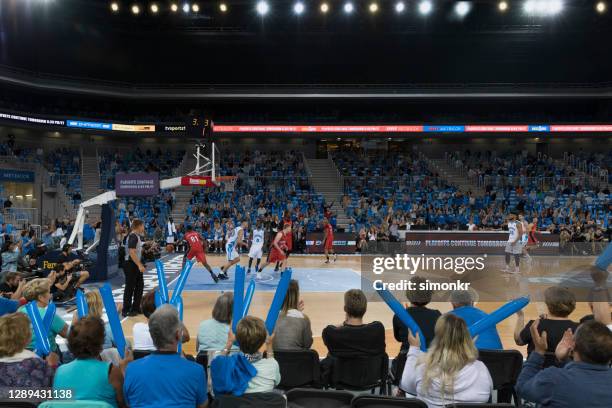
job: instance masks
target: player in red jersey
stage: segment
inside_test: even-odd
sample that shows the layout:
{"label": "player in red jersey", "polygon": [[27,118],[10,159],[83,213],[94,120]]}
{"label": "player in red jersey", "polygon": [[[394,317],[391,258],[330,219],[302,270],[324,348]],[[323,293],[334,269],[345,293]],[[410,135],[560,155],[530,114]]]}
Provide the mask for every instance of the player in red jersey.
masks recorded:
{"label": "player in red jersey", "polygon": [[192,226],[188,225],[186,228],[186,233],[184,237],[185,241],[189,244],[189,249],[185,257],[190,260],[194,258],[204,266],[208,270],[211,275],[212,279],[217,283],[219,278],[216,276],[207,262],[205,254],[204,243],[205,242],[201,235],[195,231],[194,231]]}
{"label": "player in red jersey", "polygon": [[272,263],[280,262],[281,271],[285,271],[285,265],[287,257],[287,246],[286,239],[287,235],[291,234],[291,224],[287,223],[283,226],[283,230],[278,232],[275,237],[272,243],[268,257],[266,263],[258,270],[257,274],[257,278],[260,279],[261,277],[261,273],[265,267]]}
{"label": "player in red jersey", "polygon": [[[287,248],[286,254],[285,269],[286,269],[288,265],[288,259],[291,253],[293,246],[293,233],[292,228],[289,233],[286,235],[285,240]],[[285,218],[283,225],[284,226],[288,224],[292,227],[292,222],[290,218]],[[280,262],[277,262],[274,271],[277,272],[280,268]]]}
{"label": "player in red jersey", "polygon": [[326,258],[325,264],[330,262],[329,257],[330,253],[334,255],[334,263],[337,259],[337,255],[334,250],[333,245],[334,236],[333,235],[333,229],[331,224],[326,217],[323,221],[324,236],[323,237],[324,251]]}

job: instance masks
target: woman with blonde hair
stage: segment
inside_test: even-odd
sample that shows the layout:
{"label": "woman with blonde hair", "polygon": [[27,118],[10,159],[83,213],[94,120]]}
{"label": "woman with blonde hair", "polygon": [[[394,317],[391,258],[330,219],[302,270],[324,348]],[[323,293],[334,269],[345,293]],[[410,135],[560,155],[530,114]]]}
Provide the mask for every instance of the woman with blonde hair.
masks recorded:
{"label": "woman with blonde hair", "polygon": [[275,328],[274,350],[308,350],[312,346],[313,340],[310,319],[303,313],[304,307],[304,302],[300,299],[299,286],[298,281],[292,279],[289,284],[286,296]]}
{"label": "woman with blonde hair", "polygon": [[445,314],[438,319],[435,328],[435,336],[427,352],[423,353],[419,350],[420,342],[409,331],[408,340],[410,346],[400,386],[403,391],[416,396],[426,402],[429,408],[440,408],[453,403],[483,403],[489,400],[492,389],[492,380],[486,365],[477,359],[478,352],[470,335],[467,325],[463,319],[452,314]]}
{"label": "woman with blonde hair", "polygon": [[[52,298],[50,291],[51,283],[49,279],[43,278],[38,278],[29,282],[24,286],[23,293],[24,298],[29,302],[36,301],[37,306],[40,316],[44,316],[48,305]],[[51,351],[58,351],[59,349],[56,343],[56,335],[66,338],[68,333],[68,324],[56,313],[52,321],[49,331],[48,336],[51,348]],[[36,344],[35,333],[33,333],[30,342],[26,348],[30,350],[34,350]],[[26,309],[23,305],[18,311],[27,314]]]}
{"label": "woman with blonde hair", "polygon": [[55,370],[59,362],[58,354],[50,353],[45,360],[26,348],[30,342],[32,335],[29,318],[24,313],[13,313],[0,317],[0,398],[9,398],[6,394],[10,388],[45,388],[51,386]]}
{"label": "woman with blonde hair", "polygon": [[[102,319],[104,322],[104,307],[102,299],[100,294],[97,290],[85,293],[85,299],[87,304],[88,312],[88,316],[93,316]],[[112,332],[110,328],[110,325],[107,321],[104,325],[105,333],[103,347],[104,350],[114,347],[113,342]],[[77,311],[75,312],[73,318],[72,325],[74,325],[78,319]]]}

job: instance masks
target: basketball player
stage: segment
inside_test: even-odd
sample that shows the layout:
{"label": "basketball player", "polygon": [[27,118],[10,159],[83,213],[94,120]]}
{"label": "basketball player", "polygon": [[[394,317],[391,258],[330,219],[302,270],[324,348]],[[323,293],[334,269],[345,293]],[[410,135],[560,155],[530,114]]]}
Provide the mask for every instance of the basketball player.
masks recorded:
{"label": "basketball player", "polygon": [[291,233],[291,224],[287,223],[288,224],[284,224],[283,230],[278,232],[275,237],[272,243],[268,257],[266,262],[257,272],[257,279],[261,279],[261,273],[265,267],[272,263],[280,262],[281,269],[282,273],[285,269],[286,253],[287,249],[286,240],[286,236]]}
{"label": "basketball player", "polygon": [[[509,235],[505,250],[505,259],[506,267],[501,271],[508,273],[520,273],[519,269],[520,261],[520,256],[522,252],[522,246],[520,240],[522,233],[522,224],[518,222],[514,213],[510,213],[508,216],[508,227]],[[510,261],[512,257],[514,257],[515,263],[515,267],[512,271],[510,268]]]}
{"label": "basketball player", "polygon": [[534,217],[531,222],[528,226],[528,241],[527,248],[525,249],[530,249],[535,246],[539,245],[539,241],[536,236],[538,222],[538,218]]}
{"label": "basketball player", "polygon": [[220,223],[218,219],[215,219],[214,223],[213,240],[213,247],[216,252],[220,254],[222,251],[223,245],[223,228]]}
{"label": "basketball player", "polygon": [[522,255],[528,260],[532,259],[529,255],[527,248],[528,242],[528,223],[525,219],[524,215],[520,213],[519,217],[519,221],[521,225],[522,229],[521,240],[522,251]]}
{"label": "basketball player", "polygon": [[[292,230],[286,235],[285,239],[287,248],[286,252],[285,269],[288,267],[288,259],[291,253],[293,245],[293,232]],[[283,227],[287,224],[288,224],[292,227],[292,222],[290,218],[285,218],[285,219],[283,223]],[[277,262],[274,271],[277,272],[280,268],[280,262]]]}
{"label": "basketball player", "polygon": [[248,247],[247,243],[243,241],[244,235],[244,231],[248,226],[248,222],[244,219],[239,227],[234,227],[234,222],[230,219],[227,223],[226,242],[226,248],[225,246],[227,261],[228,261],[225,265],[221,266],[221,272],[219,275],[219,279],[228,279],[226,271],[228,271],[230,267],[236,264],[240,261],[240,256],[238,252],[238,247]]}
{"label": "basketball player", "polygon": [[186,233],[184,238],[188,245],[189,249],[185,257],[190,260],[194,258],[204,266],[209,272],[213,280],[217,283],[219,279],[214,273],[209,265],[206,260],[205,251],[203,243],[205,242],[201,235],[195,231],[194,231],[192,226],[188,225],[186,228]]}
{"label": "basketball player", "polygon": [[250,274],[251,272],[252,263],[254,258],[258,258],[257,259],[255,268],[256,272],[259,268],[260,262],[263,254],[263,250],[264,240],[265,234],[262,220],[258,219],[256,223],[255,229],[253,231],[253,236],[248,256],[249,256],[249,260],[248,265],[247,274]]}
{"label": "basketball player", "polygon": [[330,253],[334,255],[334,263],[337,259],[337,255],[334,250],[333,245],[333,240],[334,238],[333,233],[333,229],[331,224],[326,217],[323,221],[324,237],[323,235],[324,252],[326,259],[325,263],[327,264],[331,263],[329,257]]}

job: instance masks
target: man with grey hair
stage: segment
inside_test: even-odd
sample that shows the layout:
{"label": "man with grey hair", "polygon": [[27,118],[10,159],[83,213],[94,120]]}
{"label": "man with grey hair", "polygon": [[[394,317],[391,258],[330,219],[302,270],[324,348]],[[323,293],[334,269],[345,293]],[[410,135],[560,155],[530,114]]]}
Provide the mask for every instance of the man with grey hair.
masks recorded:
{"label": "man with grey hair", "polygon": [[[453,311],[449,312],[465,320],[468,326],[468,327],[483,318],[488,314],[474,306],[474,300],[476,297],[476,293],[469,290],[464,291],[451,291],[450,300],[453,307]],[[504,349],[495,325],[479,334],[475,344],[478,349]]]}
{"label": "man with grey hair", "polygon": [[208,405],[206,389],[207,380],[202,365],[186,360],[177,351],[178,345],[182,338],[182,325],[176,308],[167,304],[159,307],[149,318],[149,330],[156,349],[151,355],[132,362],[128,365],[126,370],[123,390],[125,399],[129,406],[166,407],[191,407],[204,408]]}

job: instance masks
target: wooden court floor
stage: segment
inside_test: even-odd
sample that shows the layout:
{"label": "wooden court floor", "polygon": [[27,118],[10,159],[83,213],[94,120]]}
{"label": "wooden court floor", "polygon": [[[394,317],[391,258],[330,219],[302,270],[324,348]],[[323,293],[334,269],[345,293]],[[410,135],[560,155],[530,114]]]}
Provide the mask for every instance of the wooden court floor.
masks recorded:
{"label": "wooden court floor", "polygon": [[[327,355],[327,350],[321,338],[322,329],[330,324],[335,325],[340,324],[344,321],[343,292],[305,292],[300,294],[305,304],[304,312],[308,315],[311,321],[314,340],[313,348],[322,356]],[[195,354],[195,344],[199,323],[211,317],[212,308],[220,292],[204,291],[187,291],[183,292],[184,308],[184,322],[190,333],[191,341],[184,348],[186,352]],[[364,320],[366,322],[377,320],[382,322],[386,329],[386,347],[388,356],[396,356],[401,345],[393,338],[392,322],[393,314],[384,302],[370,302]],[[333,273],[335,268],[350,268],[356,271],[360,270],[361,264],[358,256],[341,256],[336,263],[325,266],[323,256],[301,256],[293,255],[290,260],[290,267],[320,268]],[[517,349],[526,355],[526,346],[520,347],[515,345],[513,334],[516,317],[512,316],[496,325],[505,349]],[[249,314],[265,318],[274,292],[256,292],[251,305]],[[559,268],[560,257],[538,257],[530,271],[525,270],[522,274],[551,273]],[[544,302],[532,302],[525,309],[525,322],[537,318],[539,314],[546,312]],[[594,259],[587,257],[562,258],[564,266],[579,267],[592,264]],[[577,302],[577,308],[569,317],[576,321],[591,312],[587,302]],[[133,324],[145,319],[141,316],[123,321],[126,338],[131,339]],[[501,306],[504,302],[491,302],[480,301],[475,305],[488,313]],[[451,310],[452,306],[447,302],[433,302],[428,307],[437,309],[444,313]],[[213,268],[220,266],[226,258],[222,256],[209,256],[209,262]],[[245,265],[248,260],[244,255],[240,263]],[[502,265],[502,256],[498,261]],[[406,300],[399,298],[402,303]]]}

